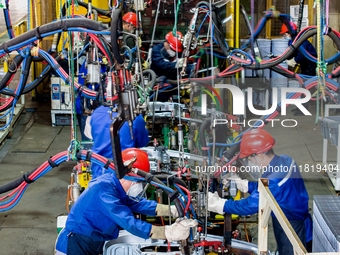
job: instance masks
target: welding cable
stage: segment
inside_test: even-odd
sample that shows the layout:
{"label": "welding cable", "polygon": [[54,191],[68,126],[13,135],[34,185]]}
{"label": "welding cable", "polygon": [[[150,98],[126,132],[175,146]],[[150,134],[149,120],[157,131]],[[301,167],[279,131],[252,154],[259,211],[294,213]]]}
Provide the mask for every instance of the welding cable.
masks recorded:
{"label": "welding cable", "polygon": [[202,156],[205,157],[209,156],[208,155],[209,146],[208,148],[207,146],[205,136],[205,129],[206,131],[209,127],[210,129],[211,121],[211,117],[204,119],[199,129],[199,137],[201,145],[202,152]]}
{"label": "welding cable", "polygon": [[[162,183],[151,181],[146,181],[149,183],[154,186],[170,193],[174,193],[174,190],[162,182]],[[134,182],[141,181],[145,181],[145,178],[144,178],[137,174],[128,174],[130,175],[125,175],[123,178],[130,181]],[[180,197],[177,197],[178,201],[182,204],[181,210],[183,211],[183,207],[184,209],[185,207],[184,201],[181,200]],[[186,213],[185,213],[188,218],[190,218],[190,216],[187,211]],[[175,203],[176,209],[177,209],[179,213],[180,211]],[[183,195],[181,194],[183,198],[183,200],[185,200],[186,201]],[[181,193],[181,190],[178,189],[179,193]],[[175,183],[174,185],[176,185]]]}
{"label": "welding cable", "polygon": [[[184,187],[187,185],[183,186],[177,183],[174,183],[174,185],[178,191],[181,195],[184,201],[183,202],[180,198],[179,200],[181,203],[183,207],[182,209],[187,207],[188,205],[191,206],[191,210],[193,210],[193,208],[191,205],[191,197],[190,199],[184,194],[183,190],[186,190],[187,193],[188,191],[189,190]],[[130,174],[124,176],[124,179],[134,182],[143,181],[145,181],[145,178],[140,177],[138,174]],[[171,193],[175,192],[174,191],[174,190],[164,184],[165,183],[161,184],[157,182],[152,181],[149,183],[156,187],[163,189],[161,190],[166,190]],[[190,218],[191,217],[189,216],[188,209],[184,211],[184,214],[188,217],[186,218]],[[172,181],[179,178],[177,178],[172,176],[170,176],[171,180]],[[157,180],[159,176],[157,174]],[[189,195],[190,197],[190,193],[189,191]],[[169,177],[168,175],[167,178]]]}
{"label": "welding cable", "polygon": [[116,9],[112,12],[111,19],[111,50],[115,59],[116,59],[117,62],[121,67],[124,63],[124,61],[120,53],[118,42],[118,33],[121,31],[123,31],[122,26],[122,18],[121,11],[120,9]]}
{"label": "welding cable", "polygon": [[[52,57],[44,51],[40,49],[39,48],[39,53],[43,58],[47,60],[47,61],[55,70],[58,74],[64,81],[67,85],[69,82],[69,76],[60,66],[53,57]],[[92,99],[97,99],[99,95],[99,92],[97,91],[92,90],[76,82],[74,84],[75,88],[77,91],[81,91],[84,95],[84,97]],[[115,100],[119,97],[114,95],[113,100]]]}
{"label": "welding cable", "polygon": [[185,191],[187,195],[186,198],[187,196],[187,201],[186,206],[184,210],[184,214],[186,214],[188,211],[191,204],[191,195],[189,190],[183,186],[178,184],[176,185],[175,183],[175,187],[177,186],[178,191],[180,189]]}
{"label": "welding cable", "polygon": [[[26,85],[22,93],[23,94],[29,93],[30,92],[42,83],[45,79],[49,77],[50,73],[52,68],[51,65],[47,65],[42,72],[35,80],[30,83]],[[14,92],[12,89],[6,88],[0,92],[2,93],[2,94],[10,96],[14,96]],[[61,60],[61,56],[59,54],[56,59],[57,63],[58,62]],[[34,57],[33,60],[34,62]]]}
{"label": "welding cable", "polygon": [[[269,60],[264,60],[256,65],[250,65],[246,68],[253,69],[264,69],[269,68],[278,64],[282,62],[287,59],[293,55],[295,50],[300,50],[303,55],[314,62],[317,62],[316,58],[312,56],[308,53],[306,51],[303,47],[300,47],[304,41],[311,37],[315,35],[318,29],[313,27],[308,30],[300,37],[295,41],[293,41],[292,45],[287,48],[281,55],[276,57]],[[334,34],[333,29],[329,29],[326,34],[331,38],[336,45],[339,50],[340,48],[340,41],[335,32]],[[326,60],[325,60],[328,64],[332,64],[340,57],[340,53],[338,53]],[[235,56],[231,57],[236,61],[242,64],[249,64],[249,62]]]}
{"label": "welding cable", "polygon": [[[22,94],[23,91],[27,82],[29,76],[29,72],[33,57],[29,55],[30,56],[27,56],[22,64],[22,71],[20,76],[19,83],[16,89],[13,94],[13,95],[10,99],[6,99],[6,103],[1,105],[0,108],[0,112],[1,112],[5,111],[11,107],[12,107],[12,112],[14,115],[14,107]],[[12,122],[8,122],[6,126],[7,126]]]}
{"label": "welding cable", "polygon": [[125,59],[129,59],[128,60],[127,66],[125,61],[124,67],[125,65],[125,69],[130,70],[132,66],[133,62],[134,63],[132,51],[127,45],[123,45],[120,51],[124,54],[121,54],[125,56]]}
{"label": "welding cable", "polygon": [[3,8],[3,10],[4,16],[8,38],[11,39],[16,36],[15,35],[13,30],[13,26],[11,21],[10,14],[9,1],[5,1],[6,8],[1,7]]}
{"label": "welding cable", "polygon": [[99,32],[105,30],[105,26],[99,22],[83,18],[76,18],[72,19],[61,20],[54,22],[42,25],[26,32],[26,33],[20,35],[6,42],[0,43],[0,54],[1,56],[5,54],[19,49],[37,40],[38,40],[37,35],[43,38],[47,36],[52,35],[58,32],[64,32],[76,30],[80,28],[86,28],[93,33]]}
{"label": "welding cable", "polygon": [[19,54],[14,57],[9,65],[8,70],[1,80],[0,83],[0,91],[1,91],[10,84],[10,83],[14,77],[15,73],[17,72],[18,68],[21,64],[25,57],[20,54]]}
{"label": "welding cable", "polygon": [[[9,210],[15,206],[19,201],[28,185],[32,183],[47,173],[52,169],[60,164],[64,162],[69,161],[68,151],[63,151],[50,158],[49,160],[44,162],[44,163],[34,170],[30,172],[25,174],[21,177],[7,184],[0,186],[0,194],[8,192],[14,190],[6,195],[0,198],[0,201],[8,199],[6,202],[1,203],[0,208],[0,212]],[[108,164],[108,159],[105,158],[95,153],[91,153],[91,162],[94,162],[102,166],[108,166],[106,167],[114,172],[114,166],[112,162]],[[88,159],[88,151],[82,150],[77,155],[78,159]]]}
{"label": "welding cable", "polygon": [[220,48],[225,56],[229,56],[229,46],[227,45],[222,32],[219,29],[219,27],[222,27],[219,21],[218,15],[216,9],[212,9],[214,10],[211,10],[211,18],[214,25],[215,23],[214,27],[216,30],[212,36],[212,37],[216,39]]}
{"label": "welding cable", "polygon": [[246,61],[248,58],[250,61],[250,63],[249,64],[245,64],[242,66],[252,65],[255,61],[255,60],[251,55],[246,52],[239,49],[235,49],[231,51],[230,55],[231,57],[238,53],[239,54],[240,54],[246,57]]}
{"label": "welding cable", "polygon": [[176,87],[168,86],[166,87],[161,88],[163,89],[159,89],[151,95],[150,96],[149,98],[150,100],[154,98],[153,97],[157,94],[164,92],[168,92],[179,89]]}
{"label": "welding cable", "polygon": [[89,34],[90,38],[95,42],[96,46],[98,46],[98,47],[105,56],[109,62],[110,68],[113,65],[112,58],[111,59],[110,54],[104,46],[101,40],[96,36],[92,34]]}
{"label": "welding cable", "polygon": [[[204,25],[205,21],[209,18],[210,14],[209,9],[208,11],[209,7],[207,5],[205,8],[201,7],[199,7],[199,14],[203,13],[204,11],[206,14],[200,23],[200,24],[197,29],[195,37],[198,38],[200,34],[200,32],[202,28]],[[209,31],[208,32],[209,34]]]}
{"label": "welding cable", "polygon": [[[170,182],[176,184],[183,185],[181,186],[187,187],[187,185],[182,179],[175,176],[171,176],[170,178]],[[156,172],[155,176],[164,183],[169,179],[169,175],[163,174],[157,174]]]}
{"label": "welding cable", "polygon": [[[164,191],[167,195],[170,200],[174,200],[173,201],[179,214],[180,219],[181,218],[184,216],[184,212],[179,200],[178,195],[176,192],[170,192],[169,189],[164,189]],[[137,175],[139,175],[143,177],[145,181],[149,182],[152,181],[156,183],[157,184],[161,185],[160,188],[164,188],[163,182],[156,177],[150,174],[139,169],[135,169]],[[148,179],[149,178],[151,179]]]}
{"label": "welding cable", "polygon": [[[174,184],[174,185],[181,195],[186,203],[188,203],[188,200],[187,195],[186,196],[182,189],[178,185]],[[191,211],[194,218],[195,219],[197,219],[197,216],[195,211],[192,205],[192,203],[190,203],[189,208],[190,206],[190,211]],[[191,196],[190,193],[188,196]],[[185,209],[185,206],[184,207]]]}
{"label": "welding cable", "polygon": [[[145,89],[141,88],[143,92],[143,96],[144,98],[148,97],[153,93],[156,82],[157,76],[154,71],[150,69],[145,69],[147,70],[143,70],[142,75],[144,76],[148,76],[149,80],[148,78],[149,81]],[[143,103],[145,102],[140,102]]]}
{"label": "welding cable", "polygon": [[108,61],[111,68],[114,64],[113,56],[110,50],[109,49],[110,45],[107,42],[103,37],[104,36],[99,35],[101,36],[98,36],[99,39],[103,46],[105,50],[105,53],[106,51],[109,58]]}

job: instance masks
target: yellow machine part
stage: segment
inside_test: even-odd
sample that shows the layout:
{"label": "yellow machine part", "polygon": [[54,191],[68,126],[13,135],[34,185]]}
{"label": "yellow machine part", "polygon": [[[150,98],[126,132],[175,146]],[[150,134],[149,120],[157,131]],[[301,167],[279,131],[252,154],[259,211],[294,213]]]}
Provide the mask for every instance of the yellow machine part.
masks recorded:
{"label": "yellow machine part", "polygon": [[[241,198],[241,193],[242,192],[238,191],[234,199],[235,200],[240,200]],[[216,214],[215,219],[216,220],[224,220],[224,216],[222,215]],[[239,217],[239,215],[232,214],[231,216],[232,220],[237,220]]]}
{"label": "yellow machine part", "polygon": [[214,252],[211,252],[207,253],[207,255],[218,255],[218,253]]}
{"label": "yellow machine part", "polygon": [[[96,0],[92,0],[92,6],[97,8],[105,10],[109,10],[108,3],[107,1]],[[87,8],[83,8],[85,7],[75,5],[74,10],[74,15],[78,15],[85,16],[87,13]],[[63,5],[66,2],[63,0],[57,0],[57,17],[60,17],[60,10]],[[110,22],[110,18],[104,17],[98,17],[98,21],[104,22],[105,23]],[[84,0],[83,2],[88,3],[88,0]]]}
{"label": "yellow machine part", "polygon": [[78,173],[78,178],[77,178],[79,186],[86,189],[88,187],[88,183],[91,181],[92,177],[89,171],[89,164],[85,163],[82,163],[81,168],[81,173]]}
{"label": "yellow machine part", "polygon": [[[67,10],[67,15],[71,15],[84,16],[87,14],[87,8],[80,6],[75,5],[74,9],[72,10]],[[92,6],[101,9],[105,10],[109,10],[108,3],[107,1],[93,0],[92,1]],[[56,3],[56,15],[58,19],[60,18],[61,14],[61,10],[65,2],[65,0],[57,0]],[[68,43],[68,33],[63,31],[62,35],[61,40],[65,41],[66,39],[66,43],[64,46],[65,48],[69,48]],[[105,17],[99,17],[98,15],[98,21],[105,23],[109,23],[112,19]],[[62,51],[62,47],[63,43],[59,43],[58,48],[58,52]],[[88,3],[88,0],[84,0],[83,2]],[[92,19],[94,19],[94,15],[93,14]]]}

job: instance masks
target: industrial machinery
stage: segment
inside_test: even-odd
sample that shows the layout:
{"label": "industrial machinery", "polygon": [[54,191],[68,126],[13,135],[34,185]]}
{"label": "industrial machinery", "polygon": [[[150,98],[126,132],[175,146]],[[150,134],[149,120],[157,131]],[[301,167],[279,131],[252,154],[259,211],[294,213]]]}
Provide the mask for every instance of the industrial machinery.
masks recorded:
{"label": "industrial machinery", "polygon": [[[199,228],[193,229],[189,239],[179,243],[166,244],[159,240],[143,240],[122,231],[118,239],[106,242],[104,255],[125,254],[183,254],[187,255],[220,254],[258,254],[256,245],[244,240],[237,228],[241,218],[237,215],[217,215],[207,210],[207,195],[209,191],[217,191],[221,197],[240,200],[240,192],[233,181],[223,181],[223,175],[234,173],[242,163],[238,159],[239,145],[243,133],[254,128],[262,128],[280,114],[282,103],[272,96],[271,106],[261,118],[246,122],[242,114],[237,113],[237,108],[254,107],[254,102],[261,101],[258,96],[270,91],[276,96],[277,89],[269,87],[265,74],[271,71],[293,80],[306,90],[315,89],[320,92],[314,99],[323,99],[337,103],[338,85],[333,79],[340,75],[340,67],[328,74],[323,73],[318,77],[308,77],[295,73],[279,65],[290,58],[303,42],[320,32],[316,27],[305,27],[288,48],[286,41],[283,51],[274,55],[263,53],[257,40],[267,21],[275,18],[292,30],[289,16],[271,9],[265,12],[255,29],[247,23],[251,37],[238,48],[229,46],[221,29],[224,17],[220,17],[220,9],[231,1],[218,1],[214,3],[204,1],[191,3],[182,14],[190,23],[182,25],[186,32],[183,38],[183,66],[178,69],[178,80],[172,80],[156,76],[150,65],[157,24],[155,20],[151,38],[138,43],[143,35],[143,13],[150,13],[153,2],[111,2],[108,11],[78,0],[79,6],[85,9],[85,13],[69,15],[69,6],[65,3],[57,20],[32,29],[0,45],[0,53],[2,57],[14,51],[20,52],[9,64],[10,68],[1,82],[1,92],[11,97],[0,108],[2,112],[14,105],[22,94],[29,92],[51,75],[52,125],[58,125],[57,113],[78,114],[85,118],[99,105],[106,105],[119,114],[112,120],[111,129],[113,159],[107,159],[87,149],[76,134],[77,125],[71,117],[68,124],[72,126],[72,138],[68,149],[53,156],[37,168],[15,181],[0,187],[0,193],[11,192],[2,199],[7,201],[0,205],[2,211],[11,209],[19,200],[24,189],[30,184],[63,162],[75,161],[68,190],[68,211],[91,180],[91,163],[96,162],[115,172],[119,179],[134,170],[124,163],[121,156],[119,130],[123,123],[128,122],[130,126],[138,114],[143,114],[152,138],[149,146],[142,148],[149,156],[152,178],[148,178],[140,171],[135,172],[145,184],[145,197],[169,204],[175,200],[181,212],[181,217],[194,218],[199,222]],[[122,30],[122,14],[132,9],[137,15],[140,25],[134,34]],[[37,79],[26,85],[30,64],[34,61],[44,61],[48,64]],[[21,82],[15,90],[6,87],[18,65],[22,65]],[[340,52],[340,33],[327,27],[325,34],[332,39]],[[249,100],[238,105],[232,97],[236,90],[241,92],[247,90]],[[340,58],[339,52],[327,61],[320,61],[301,48],[302,53],[315,62],[332,64]],[[52,35],[54,39],[51,49],[43,50],[36,42]],[[293,100],[301,96],[304,91],[287,88],[288,93],[282,98]],[[126,45],[126,36],[134,38],[135,47],[131,48]],[[193,73],[187,74],[184,68],[190,63],[196,67]],[[164,1],[162,14],[172,16]],[[262,79],[248,79],[246,71],[252,72],[255,77]],[[156,13],[152,13],[157,18],[162,4],[158,3]],[[222,89],[228,84],[236,89],[228,87],[228,93]],[[168,217],[162,221],[170,224],[172,218]],[[173,192],[177,194],[173,200],[168,194]],[[248,16],[242,8],[242,13],[248,21]],[[147,218],[152,223],[160,220]],[[85,128],[79,124],[81,132]],[[178,14],[178,8],[173,11]],[[61,41],[66,36],[67,40]]]}

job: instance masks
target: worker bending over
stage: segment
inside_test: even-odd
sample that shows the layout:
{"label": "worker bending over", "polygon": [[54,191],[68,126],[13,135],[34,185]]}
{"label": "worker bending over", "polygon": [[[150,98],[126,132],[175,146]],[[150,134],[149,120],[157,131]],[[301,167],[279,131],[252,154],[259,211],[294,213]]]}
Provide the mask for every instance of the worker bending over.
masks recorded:
{"label": "worker bending over", "polygon": [[[89,121],[86,126],[85,131],[85,135],[89,136],[93,141],[92,151],[100,155],[109,159],[113,159],[112,146],[110,127],[114,119],[117,115],[117,113],[112,111],[111,107],[105,106],[101,106],[94,110]],[[119,131],[120,139],[121,150],[124,150],[128,148],[138,148],[145,147],[149,142],[148,130],[146,128],[146,124],[144,120],[142,115],[138,115],[133,122],[132,132],[133,134],[133,138],[132,140],[130,129],[128,122],[125,122]],[[91,166],[92,175],[92,179],[93,179],[108,171],[108,170],[93,162]]]}
{"label": "worker bending over", "polygon": [[[140,184],[123,179],[119,181],[114,172],[100,175],[89,183],[89,187],[80,195],[78,199],[72,207],[67,219],[65,228],[60,233],[57,239],[55,253],[57,255],[97,255],[102,253],[105,241],[112,240],[118,238],[120,228],[123,228],[132,234],[142,238],[167,239],[169,242],[183,240],[187,239],[190,233],[190,228],[197,226],[197,221],[190,219],[177,219],[175,223],[169,226],[155,226],[134,217],[133,213],[138,213],[153,216],[164,216],[169,215],[169,209],[168,205],[159,204],[154,201],[141,198],[138,202],[130,197],[135,197],[144,189]],[[136,157],[136,161],[133,165],[133,167],[149,172],[150,166],[147,153],[138,149],[129,149],[122,152],[123,161],[127,161]],[[171,206],[171,214],[174,218],[178,217],[178,212],[175,206]]]}

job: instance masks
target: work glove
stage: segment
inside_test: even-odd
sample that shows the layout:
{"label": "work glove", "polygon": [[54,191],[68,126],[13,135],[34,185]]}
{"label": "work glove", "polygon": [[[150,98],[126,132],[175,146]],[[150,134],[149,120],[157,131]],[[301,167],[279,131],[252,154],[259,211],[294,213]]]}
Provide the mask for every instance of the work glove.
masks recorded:
{"label": "work glove", "polygon": [[150,69],[150,63],[146,61],[144,61],[143,65],[142,63],[143,70]]}
{"label": "work glove", "polygon": [[183,66],[184,62],[184,58],[181,58],[177,59],[176,63],[175,68],[181,68]]}
{"label": "work glove", "polygon": [[235,181],[235,183],[237,187],[237,189],[244,193],[247,193],[248,191],[248,180],[242,179],[236,174],[231,175],[226,177],[223,177],[222,183],[225,184],[225,181],[228,180]]}
{"label": "work glove", "polygon": [[[157,204],[156,209],[156,215],[159,216],[168,216],[169,214],[169,206],[167,205],[161,204]],[[175,205],[171,205],[170,208],[171,216],[175,218],[178,218],[179,216],[177,209]]]}
{"label": "work glove", "polygon": [[189,237],[190,232],[190,228],[195,227],[198,225],[198,221],[191,219],[186,219],[182,220],[178,218],[175,223],[169,226],[152,226],[150,234],[151,239],[166,239],[170,242],[176,241],[185,240]]}
{"label": "work glove", "polygon": [[217,190],[215,193],[209,192],[208,195],[208,210],[219,214],[224,214],[224,204],[229,200],[220,198],[217,192]]}
{"label": "work glove", "polygon": [[294,68],[297,63],[296,62],[294,58],[287,60],[286,61],[287,65],[293,68]]}

